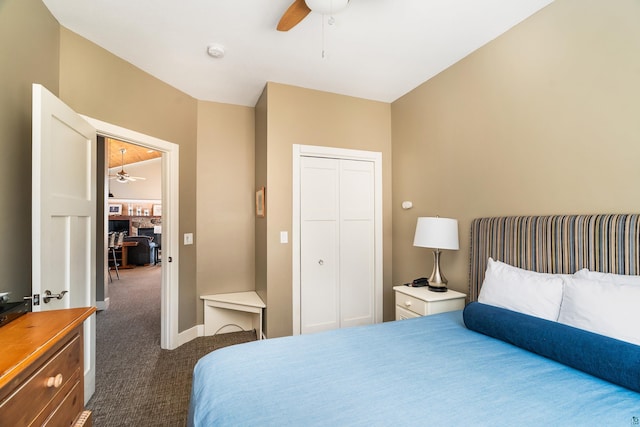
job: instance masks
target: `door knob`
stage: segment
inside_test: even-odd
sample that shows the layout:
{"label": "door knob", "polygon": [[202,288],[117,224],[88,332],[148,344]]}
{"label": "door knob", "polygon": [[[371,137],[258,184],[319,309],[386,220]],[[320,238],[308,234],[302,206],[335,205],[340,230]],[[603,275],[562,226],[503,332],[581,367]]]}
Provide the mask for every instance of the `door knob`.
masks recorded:
{"label": "door knob", "polygon": [[45,303],[49,303],[51,299],[55,298],[56,299],[61,300],[68,291],[65,290],[58,294],[53,294],[50,290],[46,290],[44,295],[43,298],[43,302]]}
{"label": "door knob", "polygon": [[318,264],[322,266],[324,263],[324,262],[321,258],[318,262]]}

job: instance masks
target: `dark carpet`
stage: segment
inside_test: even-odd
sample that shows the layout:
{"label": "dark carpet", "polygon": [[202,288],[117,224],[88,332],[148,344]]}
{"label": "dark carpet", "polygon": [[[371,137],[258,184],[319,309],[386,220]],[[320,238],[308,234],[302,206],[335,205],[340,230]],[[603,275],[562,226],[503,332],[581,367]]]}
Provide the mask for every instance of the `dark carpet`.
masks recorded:
{"label": "dark carpet", "polygon": [[110,306],[108,310],[98,312],[96,326],[97,331],[96,346],[96,392],[86,406],[92,411],[95,427],[121,426],[184,426],[186,422],[193,368],[198,359],[210,352],[229,345],[255,340],[255,332],[238,332],[198,338],[171,351],[160,349],[160,266],[150,266],[120,271],[120,280],[113,274],[114,281],[109,284]]}

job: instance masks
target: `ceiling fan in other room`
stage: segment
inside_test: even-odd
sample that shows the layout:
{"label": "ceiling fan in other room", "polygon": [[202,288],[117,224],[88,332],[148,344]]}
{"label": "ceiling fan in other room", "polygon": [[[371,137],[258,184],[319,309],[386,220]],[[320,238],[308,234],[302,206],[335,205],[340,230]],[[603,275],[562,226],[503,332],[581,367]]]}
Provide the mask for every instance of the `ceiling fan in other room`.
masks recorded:
{"label": "ceiling fan in other room", "polygon": [[277,31],[288,31],[294,27],[299,23],[312,11],[326,15],[332,15],[341,11],[347,7],[349,0],[295,0],[284,13],[277,26]]}
{"label": "ceiling fan in other room", "polygon": [[131,181],[141,180],[145,180],[147,178],[141,177],[130,176],[124,169],[124,155],[126,151],[125,147],[120,149],[122,158],[122,162],[121,169],[116,175],[110,175],[110,179],[114,179],[120,183],[127,183]]}

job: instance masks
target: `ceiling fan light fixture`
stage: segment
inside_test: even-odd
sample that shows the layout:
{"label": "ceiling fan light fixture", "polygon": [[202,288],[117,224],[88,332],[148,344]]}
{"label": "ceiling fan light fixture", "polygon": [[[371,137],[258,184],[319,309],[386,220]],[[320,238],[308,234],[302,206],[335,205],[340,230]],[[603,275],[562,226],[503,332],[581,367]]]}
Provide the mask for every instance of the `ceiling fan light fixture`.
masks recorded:
{"label": "ceiling fan light fixture", "polygon": [[314,12],[326,15],[332,15],[340,12],[346,8],[349,0],[305,0],[306,5]]}
{"label": "ceiling fan light fixture", "polygon": [[125,184],[130,181],[143,180],[147,179],[143,177],[133,177],[128,174],[124,169],[124,155],[127,150],[124,148],[120,149],[122,159],[121,170],[114,175],[110,175],[110,179],[115,179],[116,182]]}

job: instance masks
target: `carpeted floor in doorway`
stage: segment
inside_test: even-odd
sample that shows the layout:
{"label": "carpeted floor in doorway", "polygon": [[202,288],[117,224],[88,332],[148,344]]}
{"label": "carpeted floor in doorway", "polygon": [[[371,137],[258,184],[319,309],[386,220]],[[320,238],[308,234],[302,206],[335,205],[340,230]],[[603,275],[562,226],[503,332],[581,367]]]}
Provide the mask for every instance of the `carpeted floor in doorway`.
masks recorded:
{"label": "carpeted floor in doorway", "polygon": [[93,411],[94,427],[125,426],[184,426],[186,422],[193,368],[198,359],[211,351],[230,345],[255,340],[255,332],[239,332],[198,338],[171,351],[160,349],[160,266],[150,266],[121,271],[119,281],[113,273],[114,281],[109,284],[110,306],[108,310],[98,312],[96,326],[96,391],[86,407]]}

